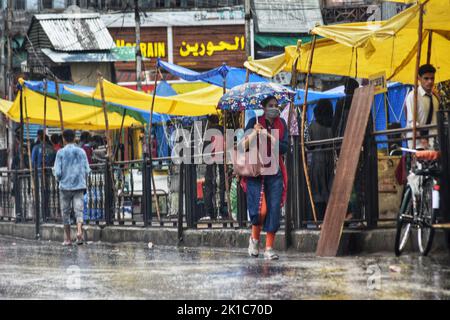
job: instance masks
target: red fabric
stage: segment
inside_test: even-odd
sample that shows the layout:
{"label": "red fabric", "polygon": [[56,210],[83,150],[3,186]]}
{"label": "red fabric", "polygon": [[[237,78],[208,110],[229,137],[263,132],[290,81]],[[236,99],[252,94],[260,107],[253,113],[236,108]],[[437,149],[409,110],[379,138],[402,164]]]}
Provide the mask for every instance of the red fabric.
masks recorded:
{"label": "red fabric", "polygon": [[[282,197],[280,205],[281,207],[285,204],[287,197],[287,184],[288,180],[286,167],[284,163],[282,155],[280,153],[279,158],[279,163],[282,174],[283,182],[283,188]],[[272,125],[272,129],[279,129],[279,137],[283,137],[285,128],[279,116],[274,121]],[[247,192],[247,182],[246,177],[242,177],[240,183],[242,188],[244,192]],[[263,128],[267,129],[266,120],[264,116],[258,118],[258,122]],[[270,145],[270,138],[268,144],[268,150],[271,150]]]}
{"label": "red fabric", "polygon": [[204,180],[197,180],[197,199],[203,199],[203,192]]}
{"label": "red fabric", "polygon": [[92,157],[93,151],[92,147],[91,147],[88,145],[84,144],[82,147],[83,150],[85,151],[88,161],[89,164],[92,164]]}
{"label": "red fabric", "polygon": [[406,162],[406,157],[404,156],[402,156],[395,171],[395,176],[398,183],[398,184],[402,185],[405,185],[407,181]]}

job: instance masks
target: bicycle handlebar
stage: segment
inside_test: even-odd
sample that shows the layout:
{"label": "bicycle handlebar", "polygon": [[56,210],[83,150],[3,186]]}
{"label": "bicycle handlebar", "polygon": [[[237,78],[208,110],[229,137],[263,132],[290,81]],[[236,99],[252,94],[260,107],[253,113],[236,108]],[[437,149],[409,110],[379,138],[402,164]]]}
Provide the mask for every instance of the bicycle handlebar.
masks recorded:
{"label": "bicycle handlebar", "polygon": [[440,156],[440,152],[439,151],[429,150],[417,150],[408,148],[400,147],[396,148],[390,152],[390,156],[392,156],[395,151],[401,151],[410,153],[415,154],[415,155],[418,160],[422,160],[433,161],[438,160]]}

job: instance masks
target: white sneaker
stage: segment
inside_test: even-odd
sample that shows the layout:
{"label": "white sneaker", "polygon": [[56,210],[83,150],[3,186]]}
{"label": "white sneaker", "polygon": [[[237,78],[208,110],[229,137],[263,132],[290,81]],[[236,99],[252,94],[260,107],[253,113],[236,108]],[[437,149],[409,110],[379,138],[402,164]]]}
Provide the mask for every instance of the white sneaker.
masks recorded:
{"label": "white sneaker", "polygon": [[259,241],[257,240],[252,239],[251,235],[249,239],[249,243],[248,252],[249,256],[256,257],[258,257],[259,253]]}
{"label": "white sneaker", "polygon": [[264,253],[264,259],[269,260],[278,260],[279,258],[279,257],[272,248],[267,248]]}

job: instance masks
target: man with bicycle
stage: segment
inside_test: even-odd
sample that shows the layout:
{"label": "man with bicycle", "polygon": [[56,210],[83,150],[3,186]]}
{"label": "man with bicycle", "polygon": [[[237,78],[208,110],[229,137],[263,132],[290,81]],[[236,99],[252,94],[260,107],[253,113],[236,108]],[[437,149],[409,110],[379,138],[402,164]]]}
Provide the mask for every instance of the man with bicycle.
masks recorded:
{"label": "man with bicycle", "polygon": [[[438,161],[440,152],[432,151],[438,146],[433,137],[438,133],[436,129],[430,130],[420,129],[417,136],[415,150],[412,142],[413,132],[407,133],[409,149],[399,148],[409,155],[414,154],[415,161],[406,161],[408,175],[404,193],[397,220],[397,226],[395,242],[395,253],[398,257],[405,248],[412,229],[416,229],[418,247],[422,255],[427,255],[431,248],[435,231],[433,227],[437,220],[440,205],[439,194],[439,177],[440,173]],[[437,125],[437,110],[439,106],[439,100],[433,93],[436,69],[430,64],[421,65],[418,71],[419,81],[417,100],[416,126]],[[414,92],[410,92],[406,99],[407,119],[407,127],[411,128],[413,124],[414,100]]]}

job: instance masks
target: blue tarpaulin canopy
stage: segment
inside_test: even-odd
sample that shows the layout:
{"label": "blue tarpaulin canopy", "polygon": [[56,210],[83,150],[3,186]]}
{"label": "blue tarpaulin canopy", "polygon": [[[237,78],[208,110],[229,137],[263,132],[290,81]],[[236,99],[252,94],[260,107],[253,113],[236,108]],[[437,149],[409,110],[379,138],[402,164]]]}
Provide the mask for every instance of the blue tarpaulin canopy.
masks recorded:
{"label": "blue tarpaulin canopy", "polygon": [[[221,87],[223,87],[224,81],[227,89],[230,89],[238,85],[244,84],[246,80],[246,70],[241,68],[230,67],[224,64],[221,66],[201,73],[173,64],[158,59],[158,66],[171,74],[187,81],[201,81]],[[268,82],[268,80],[256,74],[251,73],[249,76],[249,82]]]}

